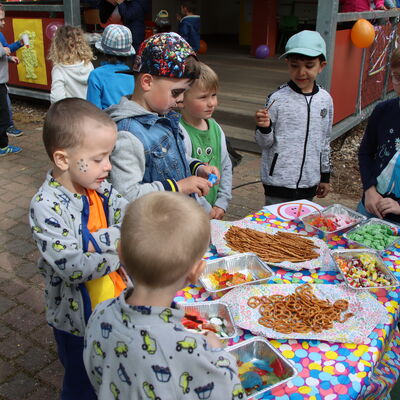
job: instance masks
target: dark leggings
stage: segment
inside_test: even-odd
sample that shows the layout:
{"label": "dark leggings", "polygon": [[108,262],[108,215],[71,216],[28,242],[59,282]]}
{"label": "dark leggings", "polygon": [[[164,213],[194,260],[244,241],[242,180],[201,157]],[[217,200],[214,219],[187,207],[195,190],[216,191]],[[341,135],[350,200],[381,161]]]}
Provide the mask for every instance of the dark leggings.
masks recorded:
{"label": "dark leggings", "polygon": [[5,83],[0,84],[0,148],[4,148],[8,146],[8,142],[7,129],[9,125],[9,110],[7,100],[7,88]]}
{"label": "dark leggings", "polygon": [[97,397],[91,384],[85,369],[83,360],[84,338],[73,335],[53,328],[54,334],[56,341],[60,360],[65,369],[61,400],[96,400]]}

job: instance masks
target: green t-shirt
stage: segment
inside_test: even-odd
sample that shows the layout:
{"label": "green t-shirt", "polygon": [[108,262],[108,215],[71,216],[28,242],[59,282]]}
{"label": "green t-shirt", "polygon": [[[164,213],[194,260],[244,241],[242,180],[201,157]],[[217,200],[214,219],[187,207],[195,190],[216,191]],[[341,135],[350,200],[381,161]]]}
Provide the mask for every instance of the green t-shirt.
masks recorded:
{"label": "green t-shirt", "polygon": [[[208,130],[203,131],[195,128],[185,122],[183,118],[181,118],[181,123],[188,133],[192,144],[192,157],[210,165],[215,166],[221,171],[221,133],[219,127],[214,119],[207,119],[208,126]],[[216,202],[219,185],[214,185],[210,190],[206,198],[212,207]]]}

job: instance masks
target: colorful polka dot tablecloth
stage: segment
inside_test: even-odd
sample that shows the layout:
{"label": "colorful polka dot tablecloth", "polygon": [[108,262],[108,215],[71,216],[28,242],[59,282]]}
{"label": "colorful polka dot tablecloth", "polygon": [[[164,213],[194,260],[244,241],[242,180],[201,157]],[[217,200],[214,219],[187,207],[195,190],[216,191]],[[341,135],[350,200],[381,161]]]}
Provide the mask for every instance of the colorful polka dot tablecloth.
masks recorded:
{"label": "colorful polka dot tablecloth", "polygon": [[[389,317],[386,324],[378,324],[369,336],[365,344],[337,343],[314,340],[282,340],[270,339],[270,343],[288,359],[294,362],[299,374],[289,382],[263,394],[262,399],[271,400],[348,400],[352,399],[381,400],[390,400],[390,391],[398,378],[400,370],[400,334],[397,328],[400,290],[377,289],[370,292],[386,307]],[[279,277],[273,281],[277,283],[307,283],[334,284],[342,282],[340,275],[332,271],[288,271],[280,268],[272,267]],[[277,228],[306,233],[302,225],[292,221],[285,221],[263,210],[245,218],[254,222]],[[189,286],[176,294],[175,301],[195,302],[208,299],[208,295],[202,287]],[[395,245],[381,256],[386,263],[399,278],[400,276],[400,244]],[[347,248],[347,242],[342,236],[333,236],[328,242],[329,248]],[[239,335],[232,340],[230,345],[253,336],[250,332],[238,328]],[[215,258],[220,257],[212,246],[206,258]]]}

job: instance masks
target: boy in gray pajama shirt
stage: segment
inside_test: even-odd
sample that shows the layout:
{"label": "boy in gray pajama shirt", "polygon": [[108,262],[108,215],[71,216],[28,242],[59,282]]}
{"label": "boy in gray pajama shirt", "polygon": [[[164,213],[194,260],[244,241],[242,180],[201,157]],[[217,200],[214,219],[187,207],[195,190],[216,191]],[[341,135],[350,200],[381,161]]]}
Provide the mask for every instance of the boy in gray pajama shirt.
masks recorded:
{"label": "boy in gray pajama shirt", "polygon": [[206,336],[184,330],[181,321],[185,313],[171,305],[176,292],[191,283],[196,283],[205,266],[202,257],[207,249],[210,238],[210,227],[208,216],[194,200],[179,193],[155,192],[141,197],[129,205],[121,229],[120,258],[127,271],[134,278],[135,288],[122,293],[118,298],[99,304],[88,323],[85,340],[84,361],[90,379],[100,400],[113,398],[122,400],[139,399],[177,400],[182,399],[232,399],[238,392],[244,400],[246,396],[241,386],[235,358],[223,350],[218,338],[211,332]]}

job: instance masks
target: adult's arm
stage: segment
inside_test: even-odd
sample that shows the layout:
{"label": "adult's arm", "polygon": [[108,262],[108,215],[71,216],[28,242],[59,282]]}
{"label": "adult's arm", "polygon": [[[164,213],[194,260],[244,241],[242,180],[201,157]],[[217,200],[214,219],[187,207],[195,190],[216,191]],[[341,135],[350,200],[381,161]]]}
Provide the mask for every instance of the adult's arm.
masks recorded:
{"label": "adult's arm", "polygon": [[116,5],[110,3],[106,0],[100,0],[99,7],[98,5],[99,11],[100,20],[103,24],[106,23],[109,18],[113,12],[116,6]]}

